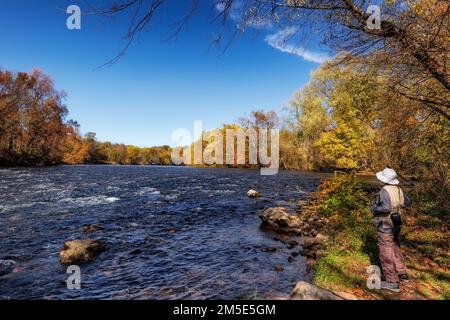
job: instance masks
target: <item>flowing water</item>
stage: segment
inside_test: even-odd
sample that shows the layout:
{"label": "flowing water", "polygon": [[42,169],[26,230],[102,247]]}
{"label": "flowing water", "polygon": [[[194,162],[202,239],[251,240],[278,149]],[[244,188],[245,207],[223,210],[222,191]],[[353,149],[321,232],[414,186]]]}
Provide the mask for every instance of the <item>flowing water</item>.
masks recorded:
{"label": "flowing water", "polygon": [[[288,262],[289,253],[298,249],[290,249],[269,232],[261,230],[258,212],[266,206],[285,206],[295,210],[297,201],[315,189],[320,182],[320,176],[308,173],[282,172],[274,176],[260,176],[259,171],[230,169],[199,169],[183,167],[113,166],[61,166],[48,168],[18,169],[0,169],[0,260],[4,265],[9,259],[15,262],[14,269],[0,274],[0,298],[25,299],[237,299],[249,297],[261,298],[289,293],[297,281],[308,277],[305,259],[299,256],[292,262]],[[66,285],[66,268],[59,264],[59,253],[65,240],[86,238],[101,239],[107,241],[107,250],[92,262],[81,266],[82,290],[69,290]],[[98,224],[104,229],[92,234],[83,233],[83,225]],[[251,187],[261,192],[264,197],[257,199],[249,199],[245,194]],[[277,247],[277,252],[263,252],[266,247]],[[277,265],[285,266],[283,272],[275,271]]]}

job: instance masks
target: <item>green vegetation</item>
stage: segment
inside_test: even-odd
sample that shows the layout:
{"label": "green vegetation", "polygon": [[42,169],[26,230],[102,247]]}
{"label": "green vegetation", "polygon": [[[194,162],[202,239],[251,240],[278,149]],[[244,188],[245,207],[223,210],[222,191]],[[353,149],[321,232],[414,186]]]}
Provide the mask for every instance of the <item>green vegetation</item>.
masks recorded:
{"label": "green vegetation", "polygon": [[[316,263],[315,270],[314,283],[319,286],[338,291],[351,291],[357,295],[366,298],[382,298],[380,291],[367,290],[366,283],[367,278],[366,269],[369,265],[379,265],[375,229],[371,222],[370,199],[374,199],[375,195],[376,185],[367,182],[367,178],[349,175],[341,175],[325,182],[317,193],[317,213],[329,218],[330,223],[326,226],[327,232],[331,238],[325,250],[323,257]],[[429,202],[413,193],[414,201],[413,207],[405,210],[404,215],[405,224],[401,237],[402,246],[412,283],[406,286],[401,298],[411,298],[448,299],[450,290],[450,275],[448,254],[449,250],[448,215],[442,216],[433,212],[424,213],[424,208],[429,207]]]}

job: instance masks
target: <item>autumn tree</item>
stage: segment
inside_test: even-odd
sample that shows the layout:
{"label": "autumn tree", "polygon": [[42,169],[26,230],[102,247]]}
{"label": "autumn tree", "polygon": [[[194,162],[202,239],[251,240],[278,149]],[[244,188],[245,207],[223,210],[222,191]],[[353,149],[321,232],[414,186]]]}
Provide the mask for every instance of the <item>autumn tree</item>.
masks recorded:
{"label": "autumn tree", "polygon": [[49,77],[39,70],[35,70],[29,73],[14,73],[0,70],[0,165],[48,165],[60,163],[63,157],[60,147],[68,131],[69,126],[65,121],[67,110],[64,104],[65,93],[55,89],[53,82]]}
{"label": "autumn tree", "polygon": [[84,164],[88,162],[89,156],[89,147],[84,141],[79,132],[79,127],[78,123],[72,123],[72,125],[68,127],[67,133],[60,147],[60,149],[63,154],[63,161],[65,164],[69,164],[73,165],[78,164]]}

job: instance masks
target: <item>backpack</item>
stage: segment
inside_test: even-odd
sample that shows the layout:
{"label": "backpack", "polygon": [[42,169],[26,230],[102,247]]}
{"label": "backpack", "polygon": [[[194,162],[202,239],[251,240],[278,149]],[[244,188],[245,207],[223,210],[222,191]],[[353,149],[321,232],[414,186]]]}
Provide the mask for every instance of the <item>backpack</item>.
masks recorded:
{"label": "backpack", "polygon": [[395,185],[387,185],[383,187],[383,189],[388,192],[391,204],[391,208],[390,217],[392,221],[393,226],[395,227],[399,227],[404,224],[403,223],[401,216],[401,208],[404,204],[405,198],[404,200],[404,195],[403,190],[399,187]]}

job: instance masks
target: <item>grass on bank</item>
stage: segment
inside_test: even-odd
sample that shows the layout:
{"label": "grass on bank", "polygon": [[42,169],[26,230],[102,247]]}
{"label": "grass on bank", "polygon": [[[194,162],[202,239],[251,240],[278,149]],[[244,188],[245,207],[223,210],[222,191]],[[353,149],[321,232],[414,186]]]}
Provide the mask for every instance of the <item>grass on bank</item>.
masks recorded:
{"label": "grass on bank", "polygon": [[406,192],[413,196],[414,205],[403,212],[404,224],[401,237],[402,247],[411,280],[409,284],[402,285],[402,292],[400,296],[390,297],[377,290],[369,290],[366,285],[366,268],[371,265],[379,265],[378,251],[375,228],[371,221],[372,215],[370,211],[370,207],[375,198],[380,186],[367,180],[367,178],[350,175],[342,175],[326,181],[322,185],[316,195],[316,210],[319,215],[327,217],[330,221],[325,231],[330,236],[330,240],[321,257],[315,266],[314,284],[331,290],[351,292],[362,298],[369,299],[391,298],[406,299],[450,299],[449,241],[448,224],[448,211],[443,210],[444,206],[432,196],[406,188]]}

